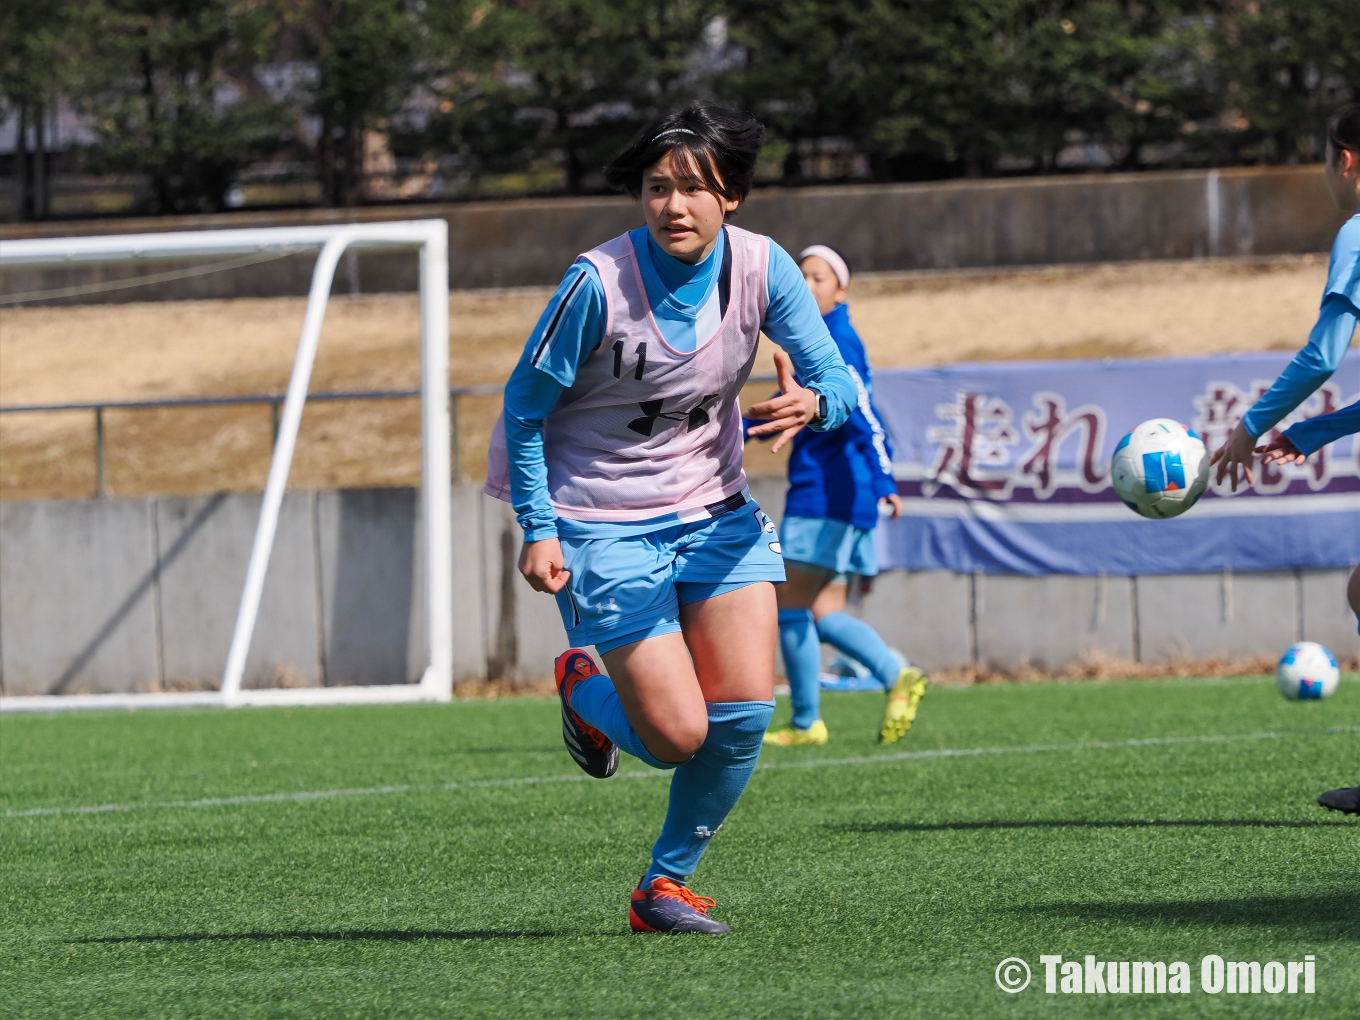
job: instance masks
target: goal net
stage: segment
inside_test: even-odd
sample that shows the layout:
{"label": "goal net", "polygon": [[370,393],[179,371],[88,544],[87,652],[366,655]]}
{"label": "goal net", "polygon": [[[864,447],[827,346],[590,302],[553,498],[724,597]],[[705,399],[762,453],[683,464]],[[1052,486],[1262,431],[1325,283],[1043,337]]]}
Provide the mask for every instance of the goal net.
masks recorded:
{"label": "goal net", "polygon": [[[0,712],[73,708],[267,704],[286,705],[438,701],[452,698],[453,646],[450,395],[449,380],[447,224],[441,219],[329,226],[200,231],[9,241],[0,244],[0,269],[38,268],[77,264],[108,264],[155,260],[264,257],[272,254],[317,253],[287,394],[280,403],[270,465],[230,641],[217,690],[128,693],[14,694],[0,698]],[[293,686],[253,687],[243,683],[281,513],[327,306],[339,262],[348,251],[413,251],[419,259],[420,406],[419,591],[413,602],[422,615],[423,668],[417,682],[338,686]]]}

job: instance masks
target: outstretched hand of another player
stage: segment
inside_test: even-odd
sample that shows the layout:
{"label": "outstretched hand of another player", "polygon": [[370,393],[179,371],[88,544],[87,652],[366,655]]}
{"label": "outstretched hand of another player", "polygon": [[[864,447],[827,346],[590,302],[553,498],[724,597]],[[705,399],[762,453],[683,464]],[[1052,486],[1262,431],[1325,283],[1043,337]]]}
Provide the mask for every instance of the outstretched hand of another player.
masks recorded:
{"label": "outstretched hand of another player", "polygon": [[816,419],[818,410],[818,396],[816,391],[801,386],[797,383],[787,358],[782,352],[775,351],[774,360],[780,392],[771,399],[752,405],[745,416],[752,419],[768,419],[765,423],[749,429],[748,436],[753,437],[780,433],[771,447],[771,453],[777,452],[805,426]]}
{"label": "outstretched hand of another player", "polygon": [[559,540],[555,537],[523,544],[518,562],[518,569],[534,590],[555,595],[565,587],[571,575],[564,567],[564,558]]}
{"label": "outstretched hand of another player", "polygon": [[1308,455],[1303,453],[1286,437],[1281,435],[1277,440],[1264,446],[1257,448],[1255,452],[1260,455],[1263,465],[1278,462],[1299,466],[1305,463]]}
{"label": "outstretched hand of another player", "polygon": [[1251,435],[1242,423],[1239,423],[1223,446],[1214,452],[1210,461],[1211,467],[1217,463],[1216,483],[1221,485],[1226,475],[1230,476],[1232,489],[1235,493],[1238,487],[1239,470],[1244,477],[1247,485],[1255,484],[1251,464],[1255,453],[1256,437]]}

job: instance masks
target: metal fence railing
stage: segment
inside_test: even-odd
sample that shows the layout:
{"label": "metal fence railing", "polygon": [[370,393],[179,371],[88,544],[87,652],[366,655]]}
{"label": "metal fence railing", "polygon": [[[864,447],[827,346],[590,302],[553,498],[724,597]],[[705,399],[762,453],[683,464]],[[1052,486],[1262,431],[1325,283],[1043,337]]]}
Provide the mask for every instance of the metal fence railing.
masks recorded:
{"label": "metal fence railing", "polygon": [[[104,413],[111,410],[147,410],[252,405],[269,407],[272,439],[277,440],[279,410],[286,397],[285,393],[270,393],[211,397],[155,399],[151,400],[79,402],[55,404],[0,405],[0,414],[27,413],[92,412],[94,425],[95,497],[101,498],[107,495],[105,463],[105,438]],[[473,396],[491,396],[503,393],[503,384],[450,387],[452,475],[456,480],[462,476],[462,462],[459,438],[459,398]],[[369,401],[376,400],[419,399],[419,389],[358,391],[327,391],[308,394],[307,402]],[[776,376],[751,376],[747,385],[776,383]]]}
{"label": "metal fence railing", "polygon": [[[132,401],[109,401],[0,406],[0,414],[25,413],[92,412],[94,425],[95,497],[107,495],[105,464],[105,412],[112,410],[147,410],[252,405],[269,407],[272,439],[277,439],[280,408],[287,395],[283,393],[269,393],[212,397],[159,399]],[[459,478],[462,472],[459,437],[459,398],[466,396],[489,396],[503,393],[504,386],[499,385],[450,387],[450,411],[453,478]],[[414,389],[319,392],[308,394],[308,402],[365,401],[420,398],[420,390]]]}

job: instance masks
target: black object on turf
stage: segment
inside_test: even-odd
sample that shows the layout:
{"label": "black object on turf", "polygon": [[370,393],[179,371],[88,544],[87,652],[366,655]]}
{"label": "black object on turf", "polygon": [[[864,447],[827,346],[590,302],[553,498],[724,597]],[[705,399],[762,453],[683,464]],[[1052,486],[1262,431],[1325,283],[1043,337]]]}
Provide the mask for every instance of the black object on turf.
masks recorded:
{"label": "black object on turf", "polygon": [[1347,814],[1360,814],[1360,786],[1348,788],[1341,788],[1325,792],[1317,798],[1318,804],[1330,810],[1340,811]]}

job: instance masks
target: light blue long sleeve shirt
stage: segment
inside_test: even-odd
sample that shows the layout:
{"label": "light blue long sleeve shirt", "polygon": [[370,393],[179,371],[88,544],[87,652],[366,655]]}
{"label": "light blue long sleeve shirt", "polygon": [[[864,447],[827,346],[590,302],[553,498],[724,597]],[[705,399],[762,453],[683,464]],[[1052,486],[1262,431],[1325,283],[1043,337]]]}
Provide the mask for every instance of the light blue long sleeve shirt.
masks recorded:
{"label": "light blue long sleeve shirt", "polygon": [[1324,415],[1317,416],[1295,424],[1284,431],[1283,435],[1291,441],[1300,452],[1309,455],[1343,436],[1360,432],[1360,400],[1347,406]]}
{"label": "light blue long sleeve shirt", "polygon": [[1251,435],[1259,437],[1275,426],[1326,381],[1338,368],[1360,320],[1360,213],[1346,222],[1338,233],[1332,249],[1327,282],[1318,319],[1305,346],[1243,418],[1244,426]]}
{"label": "light blue long sleeve shirt", "polygon": [[[602,344],[606,326],[605,294],[597,272],[591,263],[580,259],[569,268],[541,316],[507,384],[504,399],[504,419],[512,503],[527,542],[558,536],[558,521],[549,498],[542,432],[544,421],[566,389],[573,384],[578,367]],[[766,278],[767,298],[763,332],[788,353],[798,375],[827,398],[827,415],[814,429],[839,428],[856,405],[856,387],[794,260],[771,240]],[[662,252],[644,227],[631,232],[653,314],[668,343],[680,350],[693,350],[713,314],[725,240],[721,240],[701,263],[692,266]],[[636,530],[636,526],[594,522],[587,529],[604,535],[612,529]],[[571,522],[576,531],[583,522]]]}

